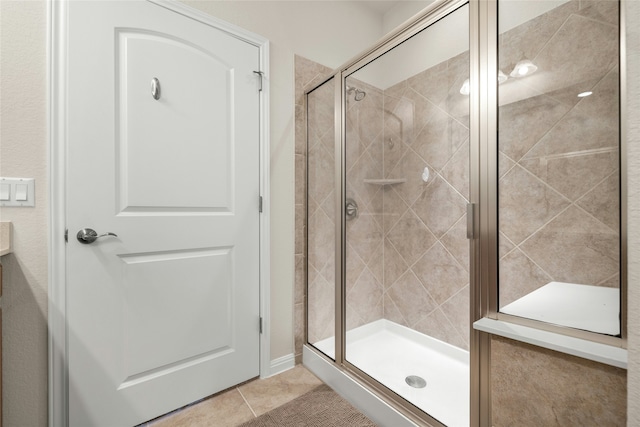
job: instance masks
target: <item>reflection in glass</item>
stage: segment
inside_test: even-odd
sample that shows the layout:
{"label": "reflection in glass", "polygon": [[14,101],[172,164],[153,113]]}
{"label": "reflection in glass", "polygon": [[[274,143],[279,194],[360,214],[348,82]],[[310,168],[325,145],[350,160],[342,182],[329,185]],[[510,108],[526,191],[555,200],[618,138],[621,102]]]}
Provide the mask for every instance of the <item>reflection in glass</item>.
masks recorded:
{"label": "reflection in glass", "polygon": [[[334,116],[335,104],[335,84],[333,78],[307,95],[307,116],[308,197],[307,204],[308,226],[308,286],[307,292],[308,298],[308,341],[334,359],[333,338],[335,334],[335,243],[335,156],[334,152],[335,130]],[[325,342],[325,347],[318,346],[318,342]]]}
{"label": "reflection in glass", "polygon": [[469,96],[460,92],[469,77],[468,28],[468,6],[464,6],[346,78],[346,198],[357,204],[357,214],[346,220],[346,360],[446,425],[456,426],[469,424],[469,374],[468,359],[469,337],[469,244],[466,238],[466,207],[469,189]]}
{"label": "reflection in glass", "polygon": [[609,335],[619,335],[620,268],[619,127],[618,7],[617,1],[583,2],[576,0],[564,2],[499,0],[499,68],[509,77],[499,85],[498,192],[499,226],[499,302],[501,312]]}

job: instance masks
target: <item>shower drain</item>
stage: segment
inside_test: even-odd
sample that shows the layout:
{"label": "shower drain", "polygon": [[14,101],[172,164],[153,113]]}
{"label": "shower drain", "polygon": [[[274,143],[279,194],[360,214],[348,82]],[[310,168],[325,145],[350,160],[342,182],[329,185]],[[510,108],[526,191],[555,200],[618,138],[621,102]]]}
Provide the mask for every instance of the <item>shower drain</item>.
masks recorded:
{"label": "shower drain", "polygon": [[410,375],[405,378],[405,382],[410,386],[414,388],[422,388],[426,387],[426,381],[421,377],[414,375]]}

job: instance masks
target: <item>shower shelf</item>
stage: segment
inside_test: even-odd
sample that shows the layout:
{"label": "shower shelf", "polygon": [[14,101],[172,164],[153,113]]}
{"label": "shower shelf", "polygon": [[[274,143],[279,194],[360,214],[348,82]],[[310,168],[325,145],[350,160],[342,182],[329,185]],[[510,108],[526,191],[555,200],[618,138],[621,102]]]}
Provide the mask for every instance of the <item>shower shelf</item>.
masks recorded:
{"label": "shower shelf", "polygon": [[403,183],[407,182],[407,179],[403,178],[398,178],[400,179],[364,179],[364,183],[369,184],[385,186],[386,185],[391,185]]}

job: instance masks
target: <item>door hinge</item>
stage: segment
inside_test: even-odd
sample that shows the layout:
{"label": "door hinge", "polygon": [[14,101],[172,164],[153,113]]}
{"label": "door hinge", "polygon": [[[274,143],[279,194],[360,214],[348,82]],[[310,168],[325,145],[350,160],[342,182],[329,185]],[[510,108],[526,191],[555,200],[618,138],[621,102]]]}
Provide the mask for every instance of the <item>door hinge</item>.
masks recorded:
{"label": "door hinge", "polygon": [[259,196],[259,213],[262,213],[263,211],[263,197],[261,196]]}
{"label": "door hinge", "polygon": [[263,332],[263,319],[261,316],[259,319],[259,333],[262,334]]}
{"label": "door hinge", "polygon": [[253,73],[258,75],[259,79],[259,91],[260,93],[263,89],[263,82],[264,72],[260,71],[253,71]]}
{"label": "door hinge", "polygon": [[65,229],[64,236],[65,243],[68,243],[68,229]]}
{"label": "door hinge", "polygon": [[472,240],[476,238],[475,227],[475,203],[467,203],[467,239]]}

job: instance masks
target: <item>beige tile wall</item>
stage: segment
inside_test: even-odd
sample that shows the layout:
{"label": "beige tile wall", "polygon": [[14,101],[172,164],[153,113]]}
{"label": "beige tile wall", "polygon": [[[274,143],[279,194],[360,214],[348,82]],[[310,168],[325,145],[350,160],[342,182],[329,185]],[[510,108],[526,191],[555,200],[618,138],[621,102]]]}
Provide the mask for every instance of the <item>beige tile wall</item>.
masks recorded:
{"label": "beige tile wall", "polygon": [[[461,94],[460,89],[469,72],[469,55],[465,52],[384,90],[384,108],[383,173],[386,178],[407,179],[405,183],[390,185],[383,187],[384,281],[384,317],[461,348],[469,349],[469,248],[466,236],[466,206],[468,199],[469,165],[469,97]],[[426,166],[430,172],[430,179],[425,183],[421,177]]]}
{"label": "beige tile wall", "polygon": [[[574,0],[500,36],[500,66],[507,74],[520,59],[531,59],[540,69],[532,77],[509,80],[500,86],[500,299],[503,306],[553,280],[618,287],[618,100],[615,2],[587,2]],[[359,217],[347,222],[347,329],[381,318],[386,318],[466,349],[469,342],[468,242],[465,236],[465,205],[468,199],[468,98],[458,92],[468,72],[468,56],[466,52],[382,91],[353,79],[346,83],[366,90],[367,96],[357,103],[350,94],[347,112],[347,193],[359,206]],[[310,183],[310,233],[315,243],[310,246],[310,339],[328,338],[333,332],[333,256],[328,256],[333,244],[333,126],[333,87],[313,97],[322,108],[309,107],[322,132],[310,132],[310,162],[324,178],[321,184]],[[364,179],[405,178],[406,183],[384,186],[365,184]],[[319,66],[309,63],[300,74],[311,80],[318,75]],[[425,166],[432,172],[427,184],[420,177]],[[594,95],[580,100],[576,93],[591,89]],[[602,52],[593,61],[586,52]],[[299,270],[303,270],[302,254],[298,253]]]}
{"label": "beige tile wall", "polygon": [[[499,64],[504,73],[509,74],[518,61],[528,58],[538,66],[536,74],[518,79],[511,78],[499,87],[499,139],[500,303],[501,307],[552,281],[557,281],[604,286],[619,286],[619,175],[618,38],[617,1],[582,1],[574,0],[500,35]],[[592,96],[578,98],[577,93],[593,90]]]}
{"label": "beige tile wall", "polygon": [[[314,92],[310,98],[309,109],[313,120],[309,130],[309,224],[309,340],[314,342],[333,335],[334,319],[334,273],[332,268],[334,256],[334,214],[330,205],[333,192],[333,84],[328,84]],[[330,73],[331,69],[299,56],[295,56],[296,109],[295,114],[295,192],[295,286],[294,297],[295,347],[296,363],[300,363],[304,341],[304,333],[307,322],[307,314],[305,310],[307,267],[305,256],[307,225],[306,210],[307,184],[306,180],[307,150],[307,141],[304,90],[317,84]]]}
{"label": "beige tile wall", "polygon": [[613,427],[626,425],[626,371],[573,356],[494,336],[491,342],[491,379],[492,425],[496,427],[518,426],[523,427],[589,427],[604,426]]}
{"label": "beige tile wall", "polygon": [[[383,91],[353,78],[346,83],[366,91],[366,98],[356,102],[351,93],[347,105],[347,197],[355,200],[359,208],[358,217],[347,222],[347,310],[347,330],[381,318],[386,318],[462,348],[469,349],[469,266],[465,208],[468,198],[468,98],[458,92],[468,75],[468,53],[464,53]],[[309,149],[309,340],[313,342],[333,335],[334,322],[333,283],[333,220],[334,198],[332,190],[333,180],[332,123],[331,87],[309,97],[310,132]],[[384,186],[366,183],[365,179],[404,178],[406,183]],[[309,79],[315,68],[309,61],[297,57],[296,68],[309,70]],[[300,283],[304,278],[303,254],[297,258]],[[425,165],[430,169],[431,177],[426,184],[421,178]],[[303,295],[304,285],[299,283],[297,295]],[[303,206],[301,201],[297,215],[302,218]],[[298,230],[305,225],[299,220]],[[302,307],[295,312],[304,313]]]}
{"label": "beige tile wall", "polygon": [[383,93],[380,89],[352,78],[347,78],[347,85],[366,92],[364,99],[355,102],[355,93],[350,93],[347,97],[346,126],[346,165],[347,171],[346,196],[358,204],[358,215],[346,222],[347,243],[346,248],[346,326],[348,330],[383,318],[383,276],[384,268],[383,245],[383,197],[382,188],[378,185],[365,183],[367,179],[383,179]]}

